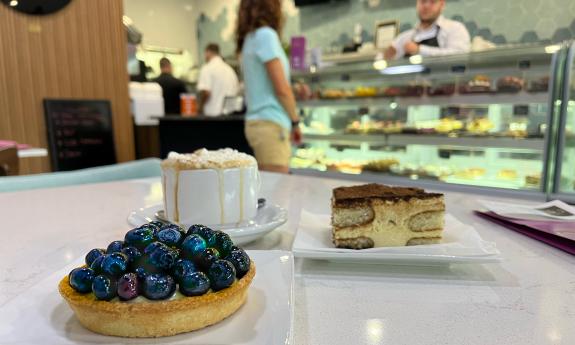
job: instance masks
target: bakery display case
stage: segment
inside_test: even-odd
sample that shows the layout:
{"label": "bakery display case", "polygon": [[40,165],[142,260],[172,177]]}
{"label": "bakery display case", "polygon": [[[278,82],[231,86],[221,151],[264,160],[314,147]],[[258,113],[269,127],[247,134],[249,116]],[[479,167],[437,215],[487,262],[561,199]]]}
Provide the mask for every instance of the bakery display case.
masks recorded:
{"label": "bakery display case", "polygon": [[554,130],[553,119],[558,117],[556,104],[560,96],[554,82],[562,57],[567,56],[567,47],[559,45],[516,47],[438,58],[424,58],[416,56],[389,64],[385,61],[364,61],[321,67],[311,67],[310,71],[293,73],[292,82],[302,120],[301,126],[305,141],[294,153],[290,166],[297,174],[361,174],[374,181],[384,178],[389,182],[393,177],[460,186],[488,187],[537,193],[547,192],[546,180],[548,172],[549,133]]}
{"label": "bakery display case", "polygon": [[551,189],[553,194],[552,198],[557,199],[561,199],[575,204],[575,44],[571,45],[567,56],[563,76],[561,93],[563,94],[562,101],[558,103],[562,115],[559,120],[558,143],[556,153],[558,159],[555,159],[554,178]]}

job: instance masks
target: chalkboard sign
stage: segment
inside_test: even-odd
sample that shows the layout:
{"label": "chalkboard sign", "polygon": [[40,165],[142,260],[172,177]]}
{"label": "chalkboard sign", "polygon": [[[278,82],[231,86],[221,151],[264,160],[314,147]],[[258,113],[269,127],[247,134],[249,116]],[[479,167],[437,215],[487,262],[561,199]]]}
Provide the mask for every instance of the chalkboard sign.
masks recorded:
{"label": "chalkboard sign", "polygon": [[66,171],[105,165],[115,164],[116,160],[110,102],[105,100],[63,100],[45,99],[44,103],[46,123],[52,168],[55,171]]}

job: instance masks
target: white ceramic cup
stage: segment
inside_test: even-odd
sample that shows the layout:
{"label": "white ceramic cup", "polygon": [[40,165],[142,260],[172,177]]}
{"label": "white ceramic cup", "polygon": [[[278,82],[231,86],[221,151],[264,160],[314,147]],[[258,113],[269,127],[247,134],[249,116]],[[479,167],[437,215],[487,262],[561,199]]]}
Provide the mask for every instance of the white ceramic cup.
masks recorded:
{"label": "white ceramic cup", "polygon": [[222,225],[240,223],[254,218],[257,211],[257,202],[260,186],[259,172],[257,166],[218,169],[177,170],[173,167],[163,167],[162,172],[162,180],[164,196],[164,209],[165,215],[169,221],[182,224]]}

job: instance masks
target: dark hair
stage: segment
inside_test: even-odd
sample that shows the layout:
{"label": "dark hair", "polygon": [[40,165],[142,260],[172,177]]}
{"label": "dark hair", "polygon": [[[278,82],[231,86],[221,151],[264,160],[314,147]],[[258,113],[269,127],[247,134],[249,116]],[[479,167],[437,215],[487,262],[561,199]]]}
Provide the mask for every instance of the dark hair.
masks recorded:
{"label": "dark hair", "polygon": [[246,36],[250,33],[261,27],[268,26],[274,29],[281,37],[281,30],[283,22],[281,0],[241,0],[239,8],[238,19],[238,23],[236,33],[236,53],[241,53]]}
{"label": "dark hair", "polygon": [[161,68],[169,67],[171,65],[171,61],[168,58],[164,57],[160,59],[159,63]]}
{"label": "dark hair", "polygon": [[209,51],[215,54],[220,55],[220,48],[218,44],[214,43],[209,43],[204,50]]}

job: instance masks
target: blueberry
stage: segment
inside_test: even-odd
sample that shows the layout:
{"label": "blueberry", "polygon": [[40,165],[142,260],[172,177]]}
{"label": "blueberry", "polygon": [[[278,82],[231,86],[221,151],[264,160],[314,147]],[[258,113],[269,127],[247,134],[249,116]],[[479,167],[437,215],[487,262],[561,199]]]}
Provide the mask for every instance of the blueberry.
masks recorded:
{"label": "blueberry", "polygon": [[205,228],[208,228],[203,225],[196,224],[189,227],[185,235],[198,234],[199,231]]}
{"label": "blueberry", "polygon": [[238,248],[232,252],[224,259],[233,264],[236,271],[236,276],[239,280],[241,278],[249,271],[250,267],[251,261],[249,257],[243,249]]}
{"label": "blueberry", "polygon": [[210,288],[210,281],[206,274],[202,272],[192,272],[183,276],[179,284],[179,289],[182,294],[186,296],[199,296],[205,294]]}
{"label": "blueberry", "polygon": [[101,273],[112,277],[116,277],[122,274],[127,270],[128,262],[128,258],[125,254],[121,253],[113,253],[111,254],[107,254],[105,255],[101,264]]}
{"label": "blueberry", "polygon": [[115,279],[104,275],[99,275],[94,278],[92,285],[92,290],[96,298],[100,300],[104,300],[108,301],[112,299],[117,296],[117,283]]}
{"label": "blueberry", "polygon": [[139,286],[139,282],[138,277],[135,273],[127,273],[120,277],[117,284],[117,294],[121,300],[130,300],[138,297]]}
{"label": "blueberry", "polygon": [[160,247],[168,247],[164,244],[156,241],[151,243],[144,248],[144,253],[145,255],[149,255],[156,249]]}
{"label": "blueberry", "polygon": [[181,247],[183,256],[189,258],[193,258],[199,256],[207,248],[205,240],[197,234],[191,234],[186,237],[182,243]]}
{"label": "blueberry", "polygon": [[178,258],[178,253],[176,250],[166,247],[158,247],[149,255],[148,264],[159,270],[164,271],[170,270],[176,262]]}
{"label": "blueberry", "polygon": [[178,246],[183,238],[183,234],[178,227],[174,225],[174,226],[165,227],[158,232],[156,236],[157,240],[169,246]]}
{"label": "blueberry", "polygon": [[172,271],[174,279],[179,283],[180,282],[182,277],[184,276],[192,273],[198,271],[198,270],[196,266],[192,261],[185,259],[179,259],[174,265]]}
{"label": "blueberry", "polygon": [[188,230],[187,235],[196,234],[203,238],[205,240],[208,247],[213,247],[215,244],[215,231],[205,226],[201,225],[192,225]]}
{"label": "blueberry", "polygon": [[195,258],[195,263],[204,271],[208,269],[212,264],[214,262],[220,258],[219,252],[216,249],[212,248],[208,248],[201,253],[200,253],[198,257]]}
{"label": "blueberry", "polygon": [[228,255],[231,251],[234,244],[229,235],[221,231],[217,231],[215,235],[215,246],[222,255],[223,256],[224,256]]}
{"label": "blueberry", "polygon": [[90,268],[94,271],[96,275],[100,274],[102,270],[101,265],[105,256],[106,255],[103,255],[98,257],[91,263]]}
{"label": "blueberry", "polygon": [[118,252],[122,252],[121,251],[124,245],[124,242],[122,241],[112,241],[108,246],[106,250],[106,254],[110,254]]}
{"label": "blueberry", "polygon": [[95,260],[99,257],[104,255],[106,253],[104,249],[93,249],[86,255],[85,260],[85,262],[88,267],[90,267],[94,261]]}
{"label": "blueberry", "polygon": [[92,291],[92,283],[96,275],[92,269],[84,267],[76,268],[70,272],[69,277],[69,283],[72,288],[76,291],[80,293],[87,293]]}
{"label": "blueberry", "polygon": [[151,274],[146,277],[144,282],[143,293],[145,297],[151,300],[161,300],[166,299],[172,296],[176,289],[176,284],[174,280],[171,276],[163,274]]}
{"label": "blueberry", "polygon": [[129,265],[132,265],[138,262],[142,255],[140,251],[135,247],[130,246],[128,247],[123,248],[121,252],[127,256]]}
{"label": "blueberry", "polygon": [[153,229],[156,234],[165,224],[159,221],[153,221],[149,223],[148,222],[147,226]]}
{"label": "blueberry", "polygon": [[138,267],[134,269],[134,273],[136,274],[138,281],[140,291],[142,291],[143,286],[146,276],[149,274],[147,270],[143,267]]}
{"label": "blueberry", "polygon": [[208,276],[210,280],[211,284],[211,288],[216,291],[226,288],[230,286],[234,283],[236,274],[234,266],[229,262],[225,260],[216,260],[211,266],[208,271]]}
{"label": "blueberry", "polygon": [[142,226],[131,230],[126,233],[124,240],[127,246],[131,246],[135,247],[140,250],[142,250],[148,245],[154,241],[154,234],[155,236],[154,228],[147,225]]}

